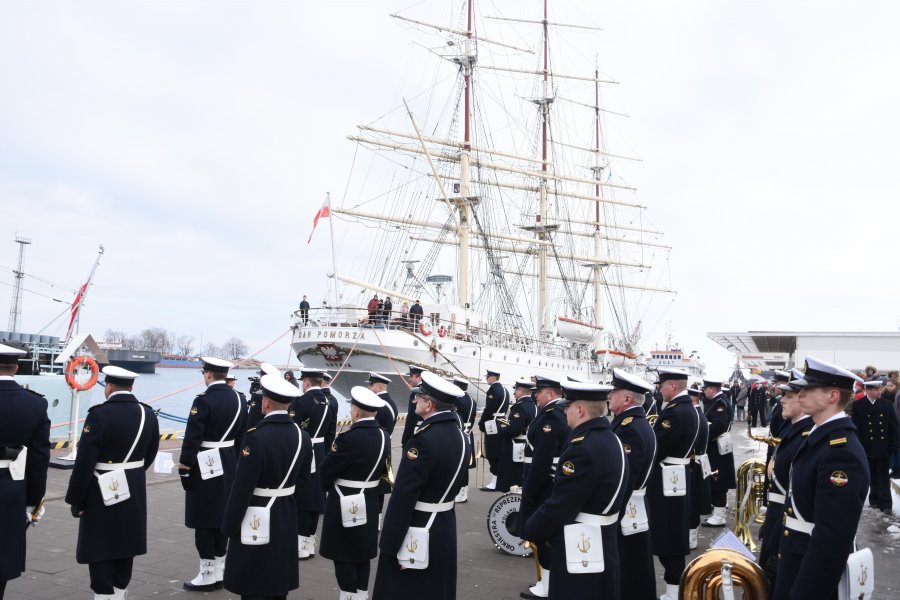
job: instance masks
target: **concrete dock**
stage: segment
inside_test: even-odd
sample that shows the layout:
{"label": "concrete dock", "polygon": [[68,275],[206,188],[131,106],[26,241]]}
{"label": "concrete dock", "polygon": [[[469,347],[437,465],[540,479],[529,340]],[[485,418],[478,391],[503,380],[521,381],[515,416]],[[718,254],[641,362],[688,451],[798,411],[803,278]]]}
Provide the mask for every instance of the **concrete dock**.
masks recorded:
{"label": "concrete dock", "polygon": [[[184,494],[176,475],[155,474],[148,472],[148,554],[136,558],[129,594],[130,599],[179,597],[183,598],[200,597],[216,600],[235,599],[235,595],[225,590],[206,593],[191,593],[182,589],[182,582],[196,576],[198,565],[192,531],[183,526]],[[8,600],[41,599],[69,600],[92,598],[87,566],[75,563],[74,554],[77,537],[77,524],[63,500],[70,472],[50,469],[46,503],[47,512],[40,524],[29,531],[27,570],[21,577],[8,583],[6,596]],[[487,532],[486,519],[489,508],[499,494],[479,491],[472,485],[468,503],[457,506],[458,536],[458,597],[470,600],[514,600],[535,578],[534,559],[505,555],[495,548]],[[872,548],[875,557],[876,599],[891,600],[900,597],[900,569],[896,569],[900,542],[900,500],[896,500],[894,514],[889,516],[869,508],[864,509],[858,532],[858,546]],[[338,593],[331,562],[318,557],[300,563],[300,588],[289,595],[291,599],[334,600]],[[746,431],[735,428],[736,460],[764,455],[765,447],[746,438]],[[696,556],[723,530],[700,528],[700,549],[690,557]],[[160,450],[178,452],[180,441],[164,441]],[[394,465],[399,464],[399,437],[401,428],[394,435]],[[657,588],[662,592],[661,571],[658,564]],[[373,562],[371,590],[375,571]],[[892,525],[896,533],[887,531]]]}

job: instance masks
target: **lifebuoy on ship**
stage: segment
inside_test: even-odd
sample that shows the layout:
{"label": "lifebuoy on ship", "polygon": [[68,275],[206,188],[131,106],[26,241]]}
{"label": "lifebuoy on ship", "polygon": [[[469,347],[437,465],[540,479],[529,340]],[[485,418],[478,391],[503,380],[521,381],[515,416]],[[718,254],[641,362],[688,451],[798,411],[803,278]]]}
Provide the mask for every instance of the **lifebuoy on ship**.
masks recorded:
{"label": "lifebuoy on ship", "polygon": [[446,337],[447,333],[448,333],[447,328],[443,325],[441,325],[438,329],[438,333],[439,337]]}
{"label": "lifebuoy on ship", "polygon": [[[67,365],[64,373],[66,383],[74,390],[79,392],[89,390],[97,383],[99,374],[99,366],[95,359],[91,357],[82,355],[71,359]],[[90,368],[91,376],[86,382],[82,383],[78,382],[75,377],[78,372],[83,367]]]}
{"label": "lifebuoy on ship", "polygon": [[419,323],[419,330],[422,335],[427,336],[431,336],[432,334],[432,330],[424,321]]}

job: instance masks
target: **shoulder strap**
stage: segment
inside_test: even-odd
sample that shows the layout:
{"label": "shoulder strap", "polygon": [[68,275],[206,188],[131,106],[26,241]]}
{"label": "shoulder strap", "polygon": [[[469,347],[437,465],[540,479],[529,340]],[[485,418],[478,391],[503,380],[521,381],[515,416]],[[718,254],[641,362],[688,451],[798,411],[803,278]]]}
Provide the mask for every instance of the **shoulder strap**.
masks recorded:
{"label": "shoulder strap", "polygon": [[136,436],[132,445],[131,446],[125,459],[123,462],[127,463],[130,459],[142,434],[142,431],[144,427],[146,414],[143,405],[138,403],[141,415],[140,425]]}
{"label": "shoulder strap", "polygon": [[324,404],[325,409],[321,419],[313,436],[313,438],[318,438],[324,423],[327,417],[329,409],[329,404],[326,398],[326,402]]}
{"label": "shoulder strap", "polygon": [[700,415],[699,411],[693,409],[692,405],[692,411],[697,418],[697,427],[695,431],[695,434],[689,448],[687,454],[682,458],[687,459],[693,450],[695,444],[698,436],[700,427]]}
{"label": "shoulder strap", "polygon": [[[459,463],[453,476],[450,481],[449,485],[438,502],[443,503],[453,486],[458,476],[465,459],[467,451],[467,445],[464,433],[460,430],[458,430],[461,437],[462,445],[462,451]],[[431,513],[431,514],[425,528],[430,530],[437,513]]]}
{"label": "shoulder strap", "polygon": [[620,474],[620,479],[616,489],[609,503],[603,511],[602,514],[606,516],[615,502],[621,489],[624,478],[625,470],[625,463],[624,450],[620,439],[614,434],[612,434],[618,445],[620,452],[621,464],[622,466]]}
{"label": "shoulder strap", "polygon": [[[650,476],[652,472],[657,450],[657,445],[656,436],[654,435],[652,436],[653,444],[653,450],[652,457],[650,462],[650,466],[641,485],[640,490],[645,490]],[[699,431],[699,421],[698,423],[698,433]]]}
{"label": "shoulder strap", "polygon": [[[298,434],[298,446],[288,470],[283,480],[277,489],[279,490],[283,489],[295,465],[302,447],[302,433],[299,427],[294,423],[295,428]],[[267,508],[271,508],[271,507],[277,497],[272,496],[267,504]]]}
{"label": "shoulder strap", "polygon": [[220,440],[220,442],[224,442],[232,430],[241,412],[241,400],[240,396],[237,391],[232,388],[232,392],[233,391],[237,400],[237,409],[234,417],[231,423],[225,433]]}

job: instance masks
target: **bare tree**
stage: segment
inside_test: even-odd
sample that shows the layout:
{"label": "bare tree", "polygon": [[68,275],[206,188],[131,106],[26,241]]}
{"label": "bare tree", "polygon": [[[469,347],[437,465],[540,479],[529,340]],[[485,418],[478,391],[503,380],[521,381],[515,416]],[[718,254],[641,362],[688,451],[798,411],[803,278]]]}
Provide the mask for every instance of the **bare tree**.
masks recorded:
{"label": "bare tree", "polygon": [[203,355],[205,356],[218,357],[220,353],[220,348],[212,342],[207,342],[203,347]]}
{"label": "bare tree", "polygon": [[225,355],[232,360],[243,356],[247,351],[247,346],[241,339],[233,337],[225,342],[222,349]]}
{"label": "bare tree", "polygon": [[140,335],[134,336],[129,336],[122,341],[123,349],[130,350],[139,350],[143,349],[143,341]]}
{"label": "bare tree", "polygon": [[177,338],[176,346],[178,351],[180,355],[185,356],[192,356],[193,350],[194,336],[182,335]]}
{"label": "bare tree", "polygon": [[119,330],[107,329],[104,335],[104,342],[107,344],[124,344],[124,343],[128,335],[124,332]]}

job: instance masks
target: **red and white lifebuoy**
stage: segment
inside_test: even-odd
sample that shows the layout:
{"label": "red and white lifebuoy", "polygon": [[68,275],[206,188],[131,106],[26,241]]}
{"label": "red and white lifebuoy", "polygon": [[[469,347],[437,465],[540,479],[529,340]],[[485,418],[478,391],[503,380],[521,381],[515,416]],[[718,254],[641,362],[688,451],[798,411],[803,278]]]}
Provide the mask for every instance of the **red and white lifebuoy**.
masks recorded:
{"label": "red and white lifebuoy", "polygon": [[419,323],[419,330],[421,334],[427,337],[432,335],[432,330],[430,326],[423,321]]}
{"label": "red and white lifebuoy", "polygon": [[446,337],[448,332],[446,327],[442,324],[438,329],[438,336],[442,338]]}
{"label": "red and white lifebuoy", "polygon": [[[99,367],[97,362],[92,357],[86,356],[78,356],[69,361],[65,370],[65,380],[68,385],[76,391],[86,391],[90,389],[97,383],[99,374]],[[81,383],[76,379],[76,375],[82,367],[90,368],[91,376],[86,382]]]}

